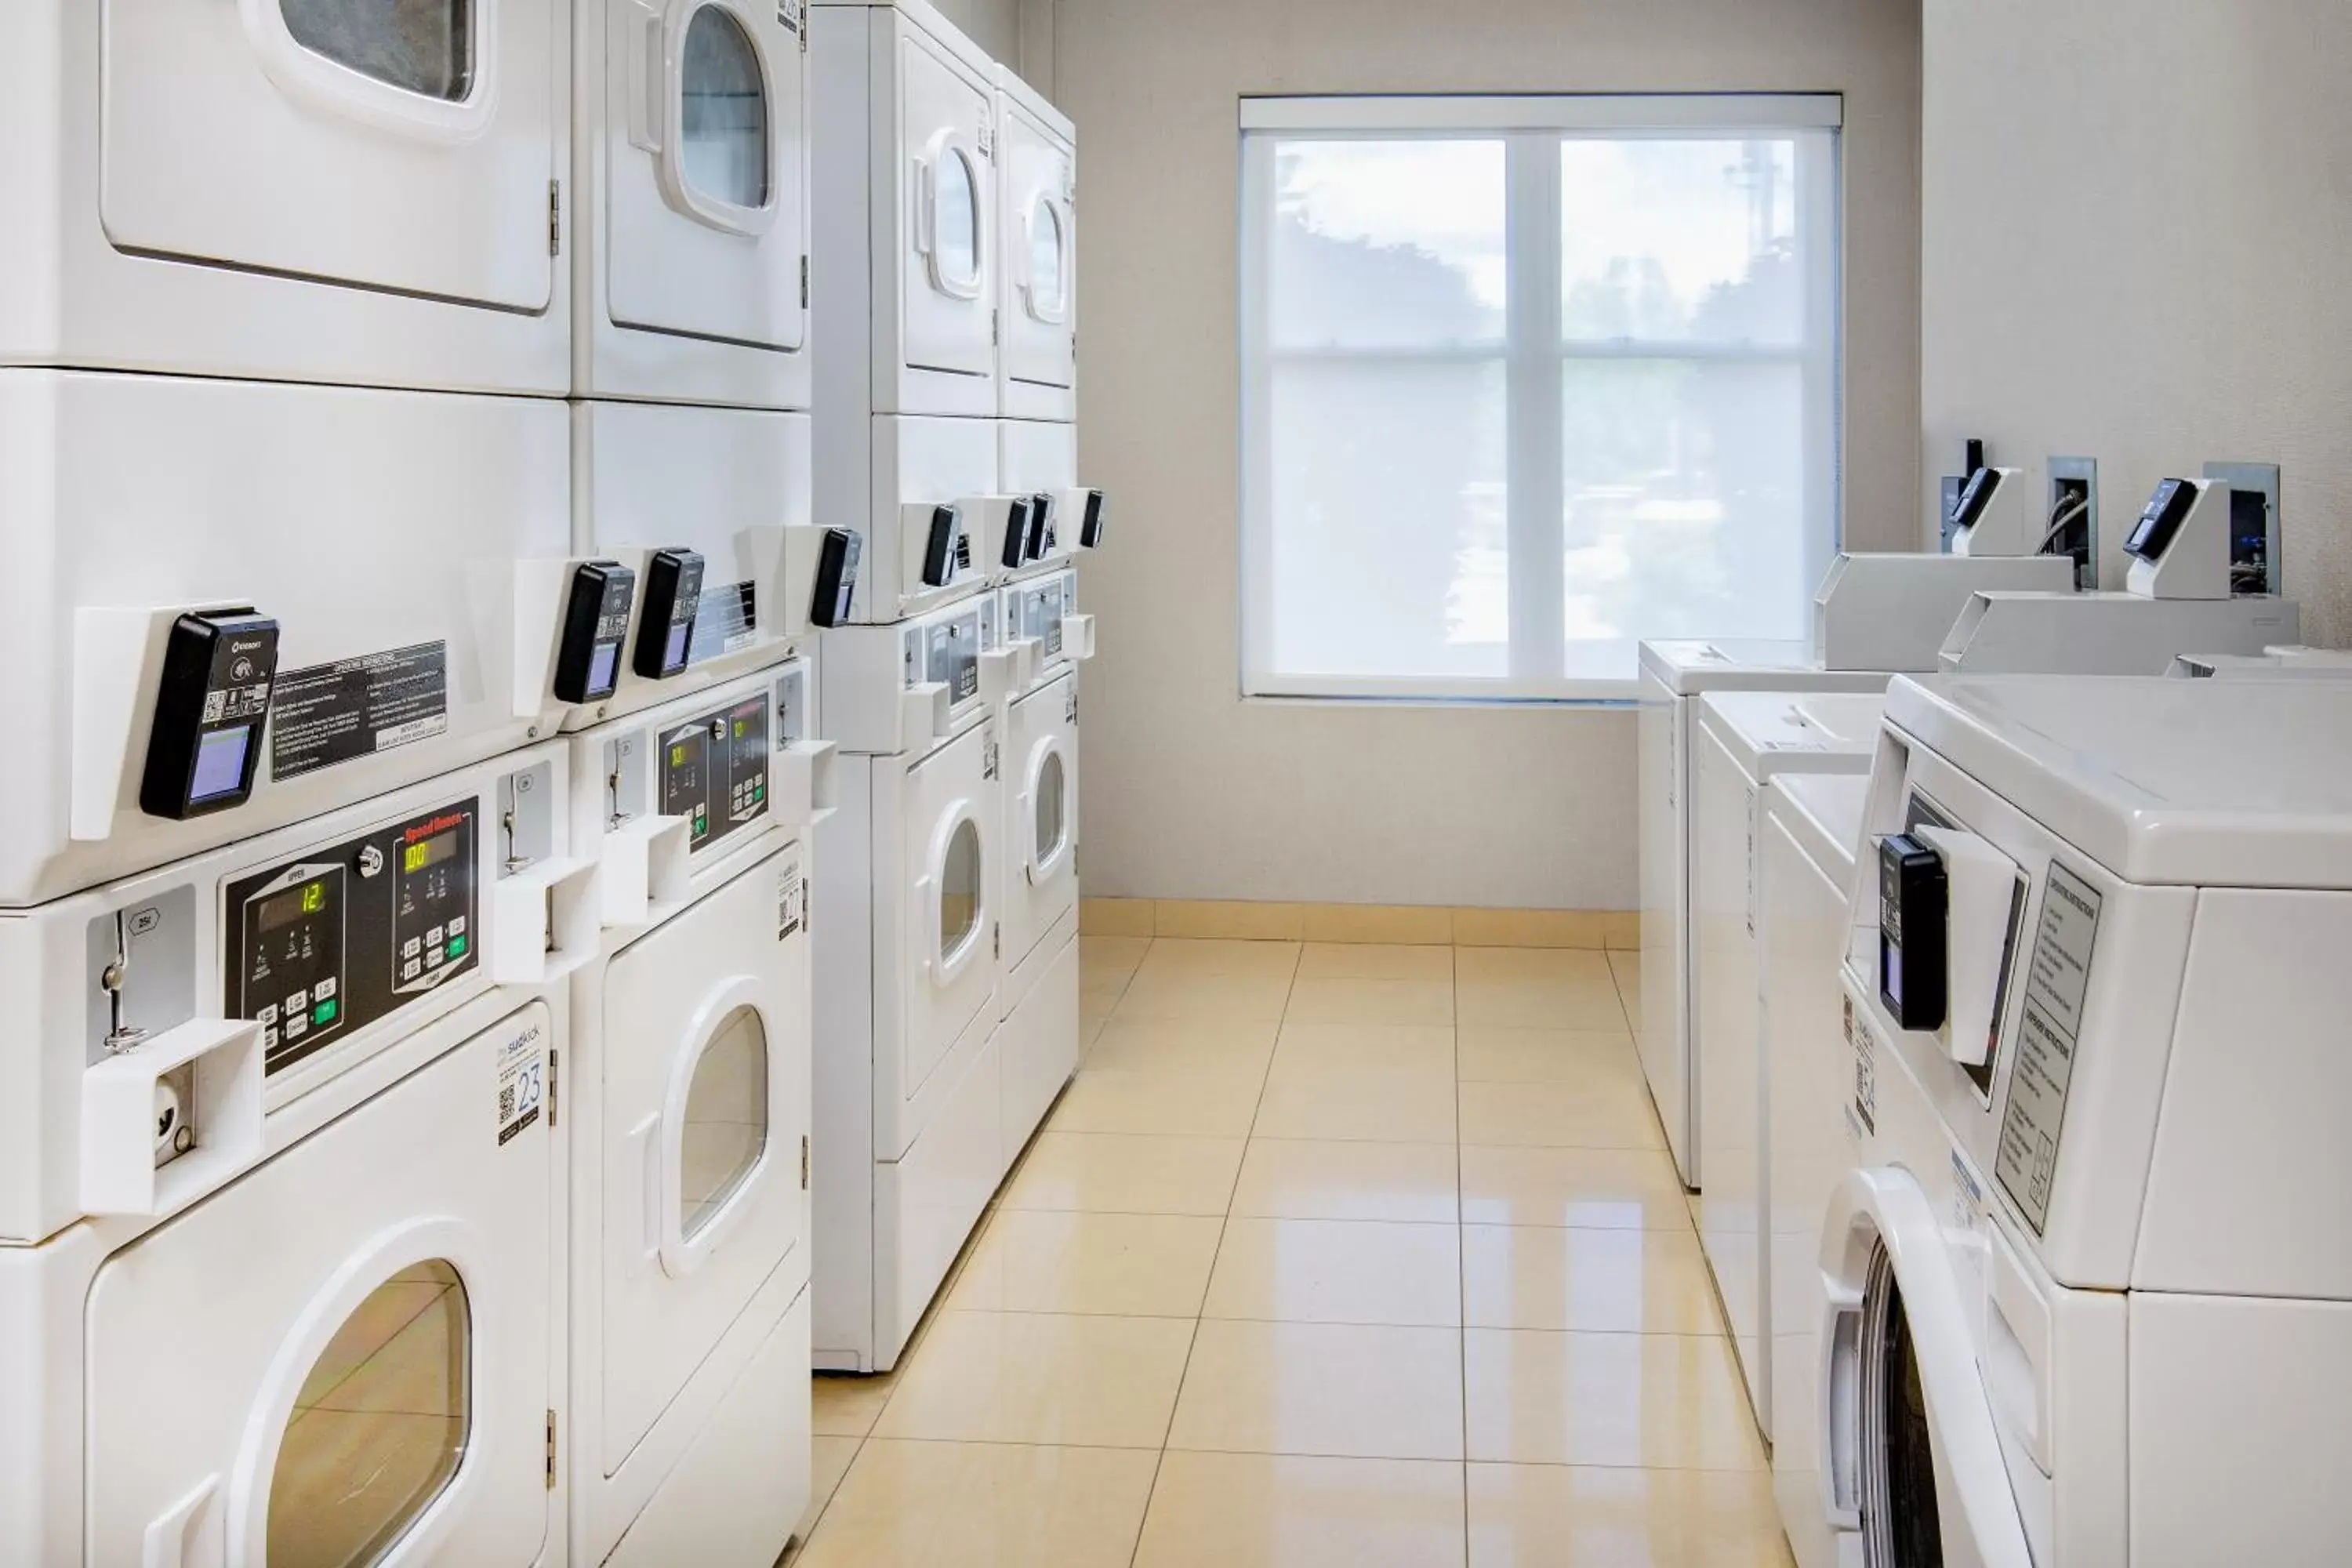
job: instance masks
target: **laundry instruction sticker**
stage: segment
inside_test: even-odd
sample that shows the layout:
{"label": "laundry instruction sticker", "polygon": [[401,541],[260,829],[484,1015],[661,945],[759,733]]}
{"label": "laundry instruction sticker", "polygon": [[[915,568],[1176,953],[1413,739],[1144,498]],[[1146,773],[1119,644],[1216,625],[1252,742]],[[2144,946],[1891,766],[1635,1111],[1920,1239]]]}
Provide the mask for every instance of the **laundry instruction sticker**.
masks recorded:
{"label": "laundry instruction sticker", "polygon": [[2103,899],[2096,889],[2053,860],[2045,882],[2041,915],[2027,978],[2027,990],[1996,1159],[1996,1176],[2039,1236],[2045,1226]]}
{"label": "laundry instruction sticker", "polygon": [[280,673],[271,701],[271,769],[273,780],[281,781],[447,732],[448,664],[446,642],[433,641]]}
{"label": "laundry instruction sticker", "polygon": [[782,861],[777,871],[777,935],[780,942],[803,928],[807,918],[807,891],[805,880],[798,857],[791,856]]}
{"label": "laundry instruction sticker", "polygon": [[536,1021],[523,1027],[500,1047],[497,1083],[497,1142],[502,1146],[538,1121],[545,1109],[548,1088],[548,1054],[541,1026]]}
{"label": "laundry instruction sticker", "polygon": [[1867,1020],[1859,1015],[1850,995],[1843,997],[1843,1021],[1845,1036],[1853,1058],[1853,1088],[1851,1109],[1865,1133],[1875,1132],[1875,1087],[1877,1042]]}

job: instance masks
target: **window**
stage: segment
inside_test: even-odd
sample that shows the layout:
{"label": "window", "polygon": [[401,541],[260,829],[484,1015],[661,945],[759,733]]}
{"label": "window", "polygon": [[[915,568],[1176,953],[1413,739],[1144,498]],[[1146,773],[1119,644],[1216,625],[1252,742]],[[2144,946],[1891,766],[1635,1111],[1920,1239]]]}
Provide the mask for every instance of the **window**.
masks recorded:
{"label": "window", "polygon": [[1619,699],[1632,696],[1639,640],[1660,637],[1801,637],[1837,535],[1837,98],[1717,95],[1523,98],[1253,100],[1243,104],[1244,689],[1255,695]]}

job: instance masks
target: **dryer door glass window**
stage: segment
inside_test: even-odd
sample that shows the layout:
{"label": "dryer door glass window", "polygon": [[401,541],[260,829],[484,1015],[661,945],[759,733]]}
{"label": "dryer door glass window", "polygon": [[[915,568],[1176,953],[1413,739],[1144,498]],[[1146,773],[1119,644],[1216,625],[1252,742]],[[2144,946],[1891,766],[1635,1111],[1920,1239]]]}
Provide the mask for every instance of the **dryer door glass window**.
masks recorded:
{"label": "dryer door glass window", "polygon": [[366,1297],[333,1336],[306,1376],[278,1451],[268,1498],[267,1559],[273,1568],[341,1568],[379,1561],[447,1486],[466,1452],[470,1419],[470,1313],[466,1289],[451,1263],[433,1260],[404,1268]]}
{"label": "dryer door glass window", "polygon": [[1058,752],[1048,752],[1039,766],[1034,801],[1034,868],[1042,871],[1062,849],[1066,831],[1066,777],[1064,761]]}
{"label": "dryer door glass window", "polygon": [[1864,1557],[1872,1568],[1943,1568],[1942,1537],[1936,1480],[1935,1426],[1927,1401],[1902,1292],[1888,1254],[1882,1247],[1873,1257],[1864,1307],[1862,1507]]}
{"label": "dryer door glass window", "polygon": [[977,937],[982,864],[980,833],[976,825],[969,816],[957,825],[948,847],[940,881],[939,948],[941,960],[951,960]]}
{"label": "dryer door glass window", "polygon": [[304,48],[358,73],[405,91],[448,102],[463,102],[472,90],[476,0],[278,0],[288,32]]}
{"label": "dryer door glass window", "polygon": [[961,147],[950,146],[942,152],[938,166],[936,261],[942,283],[958,291],[976,289],[981,279],[979,186],[976,173]]}
{"label": "dryer door glass window", "polygon": [[751,1005],[739,1005],[729,1015],[698,1060],[688,1090],[680,1145],[680,1232],[690,1241],[722,1210],[759,1163],[769,1140],[768,1041],[760,1014]]}
{"label": "dryer door glass window", "polygon": [[1066,289],[1065,265],[1066,239],[1060,211],[1049,196],[1042,195],[1036,200],[1029,223],[1030,260],[1029,309],[1032,315],[1043,321],[1058,321],[1065,311]]}
{"label": "dryer door glass window", "polygon": [[700,195],[740,207],[756,209],[767,205],[771,190],[769,108],[764,74],[751,37],[725,8],[713,5],[698,9],[687,27],[681,62],[681,162],[686,179]]}

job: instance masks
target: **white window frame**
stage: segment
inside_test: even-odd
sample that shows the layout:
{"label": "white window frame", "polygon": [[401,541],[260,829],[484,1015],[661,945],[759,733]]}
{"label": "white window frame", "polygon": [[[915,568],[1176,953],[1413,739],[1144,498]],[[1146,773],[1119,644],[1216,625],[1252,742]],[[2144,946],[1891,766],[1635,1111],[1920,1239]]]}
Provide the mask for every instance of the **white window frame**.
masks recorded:
{"label": "white window frame", "polygon": [[[1564,472],[1559,458],[1564,365],[1574,358],[1710,360],[1800,363],[1805,374],[1806,449],[1827,454],[1826,472],[1808,464],[1809,482],[1830,486],[1822,526],[1806,539],[1805,580],[1817,582],[1836,552],[1842,532],[1843,100],[1839,94],[1631,93],[1443,97],[1354,96],[1244,98],[1239,104],[1243,458],[1241,510],[1241,687],[1244,698],[1514,700],[1621,703],[1635,698],[1636,679],[1570,679],[1565,675],[1564,588],[1558,571],[1512,574],[1509,585],[1509,675],[1499,678],[1286,675],[1269,670],[1274,635],[1271,464],[1251,458],[1271,447],[1271,369],[1278,358],[1505,362],[1507,411],[1507,550],[1511,561],[1560,562],[1564,544]],[[1625,339],[1566,341],[1561,338],[1560,142],[1580,132],[1607,139],[1829,130],[1826,166],[1813,169],[1831,195],[1804,208],[1805,245],[1832,262],[1812,271],[1807,319],[1832,324],[1792,347]],[[1306,133],[1317,140],[1502,140],[1506,153],[1507,293],[1506,337],[1497,344],[1425,349],[1274,349],[1268,333],[1271,226],[1257,221],[1279,137],[1265,132]]]}

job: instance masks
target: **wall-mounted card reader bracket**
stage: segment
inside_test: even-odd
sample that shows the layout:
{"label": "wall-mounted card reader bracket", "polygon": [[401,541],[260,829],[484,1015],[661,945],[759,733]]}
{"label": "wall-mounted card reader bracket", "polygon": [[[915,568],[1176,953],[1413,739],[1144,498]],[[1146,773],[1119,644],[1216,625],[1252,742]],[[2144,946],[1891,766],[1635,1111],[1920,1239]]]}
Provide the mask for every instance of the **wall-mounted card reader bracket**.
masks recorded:
{"label": "wall-mounted card reader bracket", "polygon": [[71,680],[71,775],[68,827],[74,841],[97,842],[110,837],[120,812],[135,809],[174,819],[232,807],[248,799],[256,776],[277,658],[278,626],[235,600],[222,606],[87,607],[74,612]]}
{"label": "wall-mounted card reader bracket", "polygon": [[2124,551],[2131,559],[2126,586],[2132,595],[2157,599],[2225,599],[2230,597],[2230,486],[2218,481],[2168,478],[2160,482],[2125,540]]}

